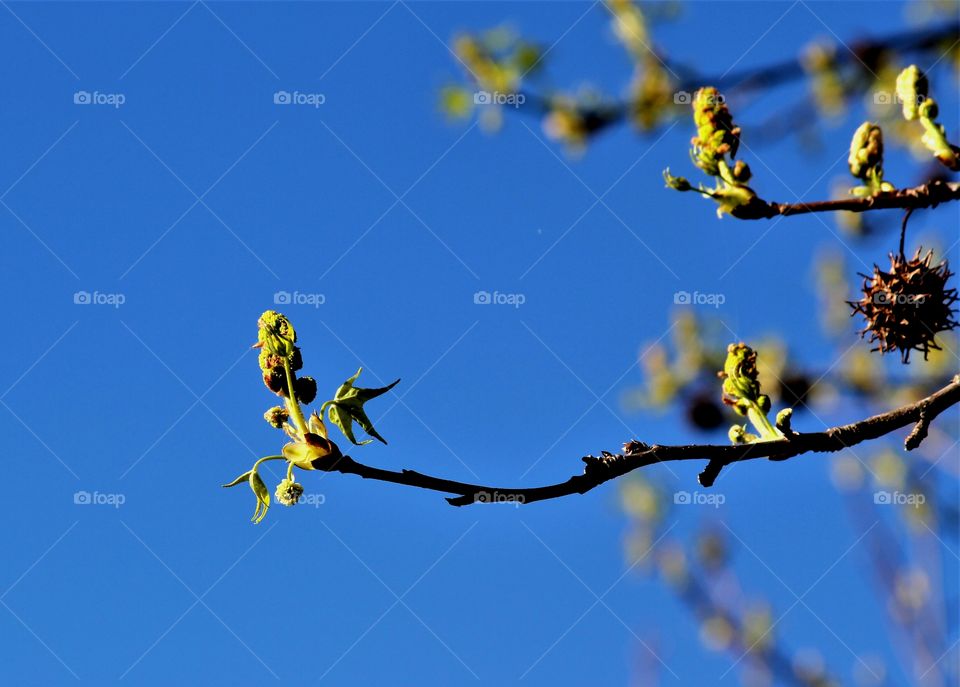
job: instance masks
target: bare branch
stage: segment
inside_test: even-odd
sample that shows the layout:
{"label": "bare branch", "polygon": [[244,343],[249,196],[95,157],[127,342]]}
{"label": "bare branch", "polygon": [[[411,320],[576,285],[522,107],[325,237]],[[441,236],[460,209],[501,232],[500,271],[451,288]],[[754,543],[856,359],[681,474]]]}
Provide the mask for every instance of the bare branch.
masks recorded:
{"label": "bare branch", "polygon": [[447,499],[451,505],[462,506],[477,503],[513,502],[523,504],[585,493],[606,482],[640,468],[664,462],[688,460],[709,460],[714,472],[732,463],[763,458],[783,460],[806,453],[834,452],[877,438],[914,423],[916,427],[905,442],[906,449],[911,450],[920,444],[930,422],[946,409],[960,402],[960,375],[956,375],[948,384],[924,399],[854,423],[830,428],[822,432],[794,433],[784,439],[735,445],[647,445],[637,441],[628,442],[620,454],[602,453],[600,457],[586,456],[584,472],[560,483],[533,488],[506,488],[478,485],[439,478],[409,470],[393,471],[368,466],[357,462],[348,456],[319,459],[313,464],[316,469],[358,475],[359,477],[458,495]]}

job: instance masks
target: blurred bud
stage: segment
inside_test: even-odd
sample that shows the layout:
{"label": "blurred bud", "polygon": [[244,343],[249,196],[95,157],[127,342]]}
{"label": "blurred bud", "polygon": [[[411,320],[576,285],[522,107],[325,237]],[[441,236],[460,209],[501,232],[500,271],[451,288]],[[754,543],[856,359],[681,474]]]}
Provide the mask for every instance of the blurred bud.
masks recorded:
{"label": "blurred bud", "polygon": [[724,420],[722,410],[719,404],[715,402],[712,396],[705,393],[699,393],[689,400],[687,407],[687,417],[690,423],[699,429],[706,431],[714,430],[722,425]]}
{"label": "blurred bud", "polygon": [[701,534],[697,540],[697,554],[700,561],[704,568],[708,570],[714,570],[723,567],[727,561],[728,553],[727,544],[724,538],[716,531],[709,531]]}
{"label": "blurred bud", "polygon": [[911,65],[900,72],[896,80],[896,92],[901,104],[904,118],[909,121],[917,118],[919,114],[918,107],[926,100],[928,93],[928,82],[925,76],[916,65]]}
{"label": "blurred bud", "polygon": [[705,619],[701,624],[700,633],[701,640],[706,647],[717,652],[726,650],[731,644],[735,635],[734,629],[728,621],[723,617],[719,615],[714,615]]}

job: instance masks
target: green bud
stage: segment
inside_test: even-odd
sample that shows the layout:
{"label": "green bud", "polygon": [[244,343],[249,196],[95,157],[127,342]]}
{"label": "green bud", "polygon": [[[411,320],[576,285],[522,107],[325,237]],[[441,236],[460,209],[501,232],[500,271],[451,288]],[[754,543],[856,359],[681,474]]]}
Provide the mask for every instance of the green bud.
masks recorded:
{"label": "green bud", "polygon": [[851,141],[848,161],[850,172],[854,177],[865,180],[870,178],[871,173],[879,171],[882,179],[883,148],[882,133],[880,127],[870,122],[864,122],[855,132]]}
{"label": "green bud", "polygon": [[670,174],[669,168],[664,170],[663,175],[667,187],[679,191],[690,191],[693,187],[686,178],[674,176]]}
{"label": "green bud", "polygon": [[748,165],[741,160],[738,160],[735,165],[732,172],[734,179],[739,183],[746,183],[751,178],[752,174]]}
{"label": "green bud", "polygon": [[783,409],[777,413],[776,420],[776,427],[783,433],[788,434],[792,431],[791,424],[793,409],[788,407]]}
{"label": "green bud", "polygon": [[715,87],[705,87],[698,90],[693,99],[694,122],[697,128],[697,135],[692,141],[693,145],[692,156],[696,165],[711,176],[719,176],[718,164],[727,154],[731,158],[735,157],[738,149],[741,130],[735,124],[722,96]]}
{"label": "green bud", "polygon": [[936,119],[939,113],[938,103],[933,98],[928,98],[919,105],[917,109],[917,114],[924,119]]}
{"label": "green bud", "polygon": [[760,438],[753,433],[747,432],[746,425],[733,425],[728,432],[728,437],[733,445],[751,443],[756,441]]}
{"label": "green bud", "polygon": [[276,311],[268,310],[263,313],[258,322],[258,346],[262,346],[270,353],[289,358],[293,355],[296,338],[296,333],[290,321],[284,316]]}
{"label": "green bud", "polygon": [[723,380],[723,402],[734,409],[739,415],[746,416],[760,436],[747,434],[745,425],[740,429],[731,429],[731,440],[738,444],[749,437],[754,437],[749,441],[779,439],[782,435],[770,422],[767,417],[770,407],[770,400],[768,396],[761,393],[756,363],[758,354],[744,343],[729,344],[723,371],[719,375]]}

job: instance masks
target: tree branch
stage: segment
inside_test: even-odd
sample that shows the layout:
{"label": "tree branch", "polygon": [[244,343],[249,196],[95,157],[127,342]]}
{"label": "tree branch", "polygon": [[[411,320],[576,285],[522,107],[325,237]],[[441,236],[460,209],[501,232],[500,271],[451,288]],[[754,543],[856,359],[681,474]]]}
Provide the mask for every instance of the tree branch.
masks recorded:
{"label": "tree branch", "polygon": [[736,445],[647,445],[637,441],[627,442],[621,454],[602,453],[600,457],[587,456],[582,459],[585,464],[584,472],[558,484],[528,488],[506,488],[478,485],[439,478],[409,470],[391,471],[364,465],[347,456],[319,459],[312,464],[319,470],[357,475],[361,477],[457,495],[446,499],[451,505],[462,506],[474,503],[497,503],[510,502],[522,504],[585,493],[606,482],[640,468],[664,462],[688,460],[708,460],[714,474],[700,476],[704,486],[709,486],[721,468],[732,463],[762,458],[779,461],[810,452],[836,452],[863,442],[879,438],[911,424],[917,424],[905,443],[908,450],[916,448],[925,434],[930,422],[946,409],[960,402],[960,375],[956,375],[948,384],[924,399],[852,424],[833,427],[822,432],[792,433],[784,439]]}
{"label": "tree branch", "polygon": [[823,212],[846,211],[859,213],[871,210],[888,209],[915,209],[932,208],[944,202],[960,200],[960,183],[935,180],[915,187],[882,193],[875,196],[803,203],[786,203],[770,202],[757,198],[732,210],[730,214],[739,219],[751,220]]}

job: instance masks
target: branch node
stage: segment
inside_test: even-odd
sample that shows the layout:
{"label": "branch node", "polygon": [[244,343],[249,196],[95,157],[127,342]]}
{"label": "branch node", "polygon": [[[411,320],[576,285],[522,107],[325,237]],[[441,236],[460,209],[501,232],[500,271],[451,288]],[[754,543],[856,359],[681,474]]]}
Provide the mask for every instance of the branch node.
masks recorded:
{"label": "branch node", "polygon": [[930,422],[932,418],[929,417],[927,411],[928,404],[924,403],[919,412],[919,418],[914,427],[904,441],[904,448],[908,451],[918,448],[922,442],[927,437]]}
{"label": "branch node", "polygon": [[712,486],[723,468],[730,464],[726,461],[715,459],[709,461],[707,465],[704,469],[698,476],[698,480],[702,487],[708,488]]}

